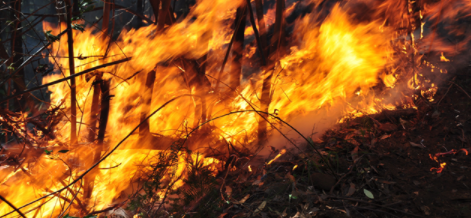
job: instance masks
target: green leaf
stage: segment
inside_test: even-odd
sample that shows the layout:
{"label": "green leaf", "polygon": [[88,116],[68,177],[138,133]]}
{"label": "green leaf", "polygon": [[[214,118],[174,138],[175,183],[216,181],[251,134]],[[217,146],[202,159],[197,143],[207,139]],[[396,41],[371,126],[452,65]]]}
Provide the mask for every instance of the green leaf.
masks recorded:
{"label": "green leaf", "polygon": [[46,149],[43,151],[48,155],[52,154],[52,151],[54,150],[50,150],[50,151]]}
{"label": "green leaf", "polygon": [[47,31],[44,33],[46,37],[47,40],[52,43],[52,42],[56,41],[60,39],[61,38],[55,35],[51,34],[52,31],[48,30],[50,31]]}
{"label": "green leaf", "polygon": [[66,153],[70,150],[60,150],[57,152],[62,153]]}
{"label": "green leaf", "polygon": [[82,217],[84,218],[97,218],[97,216],[95,215],[88,215],[86,216]]}
{"label": "green leaf", "polygon": [[366,189],[364,189],[364,193],[368,198],[373,199],[374,199],[374,196],[372,192]]}
{"label": "green leaf", "polygon": [[69,216],[69,214],[68,214],[67,214],[62,218],[80,218],[78,217]]}
{"label": "green leaf", "polygon": [[12,63],[6,68],[9,70],[15,70],[15,67],[13,67],[13,63]]}
{"label": "green leaf", "polygon": [[82,24],[72,24],[72,29],[78,30],[82,32],[84,31],[84,27],[86,27]]}

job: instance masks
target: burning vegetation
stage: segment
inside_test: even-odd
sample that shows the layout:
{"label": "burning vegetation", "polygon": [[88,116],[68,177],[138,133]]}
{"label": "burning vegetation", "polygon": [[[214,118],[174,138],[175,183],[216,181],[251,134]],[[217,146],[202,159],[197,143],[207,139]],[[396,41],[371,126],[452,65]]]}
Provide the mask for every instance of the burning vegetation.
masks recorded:
{"label": "burning vegetation", "polygon": [[[195,2],[179,0],[138,0],[130,5],[125,1],[66,0],[56,1],[10,0],[1,3],[0,61],[1,85],[0,217],[267,217],[360,216],[411,217],[423,214],[441,216],[446,213],[425,202],[428,195],[409,187],[409,183],[422,188],[449,175],[455,186],[451,190],[468,188],[469,142],[467,137],[469,112],[468,76],[461,73],[466,69],[469,39],[468,26],[471,4],[468,0],[399,0],[350,0],[340,1],[318,0],[199,0]],[[468,190],[454,199],[457,205],[469,201],[471,194]],[[469,206],[454,214],[464,216],[471,214]],[[409,180],[399,178],[408,173],[413,176]]]}

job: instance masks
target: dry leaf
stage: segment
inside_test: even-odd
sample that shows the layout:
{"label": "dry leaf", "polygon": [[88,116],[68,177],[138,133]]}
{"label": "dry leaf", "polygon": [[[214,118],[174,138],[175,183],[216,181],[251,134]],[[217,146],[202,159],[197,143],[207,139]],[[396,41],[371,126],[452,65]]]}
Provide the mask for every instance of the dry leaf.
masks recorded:
{"label": "dry leaf", "polygon": [[287,212],[287,206],[281,215],[281,217],[283,217],[287,216],[286,210]]}
{"label": "dry leaf", "polygon": [[356,146],[352,152],[351,151],[352,158],[354,162],[355,164],[356,162],[357,161],[359,157],[358,156],[358,152],[359,146]]}
{"label": "dry leaf", "polygon": [[379,127],[380,130],[384,132],[391,132],[397,130],[398,126],[397,128],[397,125],[389,123],[383,123],[385,124],[381,124]]}
{"label": "dry leaf", "polygon": [[233,203],[236,204],[241,204],[245,203],[245,202],[250,196],[250,194],[247,194],[246,196],[239,201]]}
{"label": "dry leaf", "polygon": [[429,216],[427,215],[430,215],[430,208],[427,206],[422,206],[421,208],[425,214],[425,215]]}
{"label": "dry leaf", "polygon": [[294,182],[292,183],[296,184],[296,181],[293,175],[290,175],[292,174],[288,172],[285,177],[285,178],[289,178],[291,182]]}
{"label": "dry leaf", "polygon": [[231,196],[232,192],[232,188],[229,186],[224,187],[226,188],[225,192],[227,196]]}
{"label": "dry leaf", "polygon": [[221,214],[220,214],[218,218],[223,218],[226,214],[227,216],[227,213],[223,213]]}
{"label": "dry leaf", "polygon": [[414,142],[409,142],[411,146],[415,147],[424,148],[426,147],[421,144],[413,143]]}
{"label": "dry leaf", "polygon": [[256,186],[260,184],[261,182],[261,180],[256,180],[251,184],[254,186]]}
{"label": "dry leaf", "polygon": [[347,194],[346,195],[346,196],[350,196],[354,194],[355,190],[355,184],[354,183],[350,183],[350,187]]}
{"label": "dry leaf", "polygon": [[371,147],[375,147],[374,146],[378,140],[375,138],[371,140]]}
{"label": "dry leaf", "polygon": [[381,140],[389,138],[391,135],[390,134],[386,134],[382,136],[381,135],[380,140]]}
{"label": "dry leaf", "polygon": [[254,212],[254,214],[256,214],[262,211],[266,205],[266,201],[263,201]]}

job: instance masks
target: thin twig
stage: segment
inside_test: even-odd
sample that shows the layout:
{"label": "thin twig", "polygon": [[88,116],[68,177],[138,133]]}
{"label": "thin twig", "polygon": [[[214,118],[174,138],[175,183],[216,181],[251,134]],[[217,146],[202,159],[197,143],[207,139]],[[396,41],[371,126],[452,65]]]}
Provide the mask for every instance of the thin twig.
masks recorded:
{"label": "thin twig", "polygon": [[4,201],[6,203],[12,208],[21,216],[24,218],[26,218],[26,216],[17,208],[10,202],[4,198],[4,197],[0,195],[0,200]]}

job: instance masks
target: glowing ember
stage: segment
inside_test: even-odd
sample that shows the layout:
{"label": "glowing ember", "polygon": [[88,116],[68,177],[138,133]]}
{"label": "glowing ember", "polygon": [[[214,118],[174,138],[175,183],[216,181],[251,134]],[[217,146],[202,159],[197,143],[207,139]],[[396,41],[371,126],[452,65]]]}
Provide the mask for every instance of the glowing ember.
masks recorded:
{"label": "glowing ember", "polygon": [[440,167],[436,168],[437,167],[433,167],[429,170],[432,171],[434,171],[435,169],[436,173],[439,173],[437,174],[441,173],[443,171],[446,165],[446,163],[440,163]]}
{"label": "glowing ember", "polygon": [[450,60],[445,57],[443,53],[444,52],[441,52],[440,61],[445,62],[450,62]]}
{"label": "glowing ember", "polygon": [[277,155],[271,160],[266,164],[269,165],[280,157],[284,154],[286,153],[286,149],[282,149],[278,155]]}

